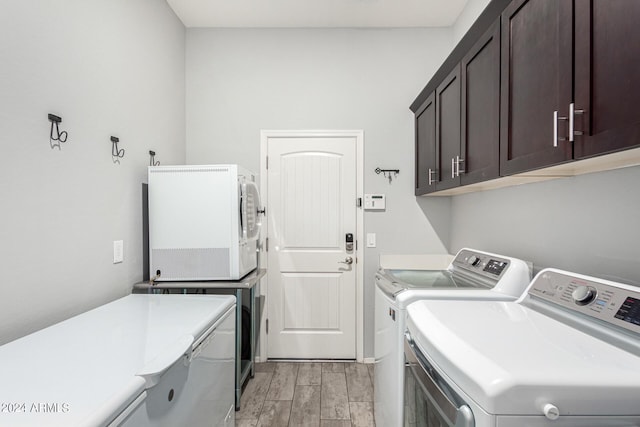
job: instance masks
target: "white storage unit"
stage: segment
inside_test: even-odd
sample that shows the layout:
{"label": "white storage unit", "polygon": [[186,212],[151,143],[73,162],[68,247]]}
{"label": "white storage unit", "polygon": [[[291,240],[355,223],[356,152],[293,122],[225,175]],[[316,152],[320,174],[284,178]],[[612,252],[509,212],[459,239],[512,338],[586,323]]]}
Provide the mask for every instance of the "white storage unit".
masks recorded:
{"label": "white storage unit", "polygon": [[234,420],[235,298],[231,296],[203,295],[130,295],[0,347],[0,402],[8,404],[6,410],[0,412],[0,425],[21,426],[174,426],[178,425],[201,426],[232,426]]}
{"label": "white storage unit", "polygon": [[237,165],[186,165],[149,167],[148,172],[150,276],[159,281],[209,280],[238,280],[257,267],[257,245],[260,228],[259,214],[260,202],[254,174]]}

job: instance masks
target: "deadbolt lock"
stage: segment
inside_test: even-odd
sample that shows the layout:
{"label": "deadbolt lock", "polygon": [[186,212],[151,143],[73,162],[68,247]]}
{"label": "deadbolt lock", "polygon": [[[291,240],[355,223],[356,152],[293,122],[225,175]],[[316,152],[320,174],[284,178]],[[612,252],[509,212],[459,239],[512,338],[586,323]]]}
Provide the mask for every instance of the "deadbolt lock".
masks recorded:
{"label": "deadbolt lock", "polygon": [[345,250],[348,252],[353,252],[354,248],[354,241],[353,234],[351,233],[346,233],[345,238]]}

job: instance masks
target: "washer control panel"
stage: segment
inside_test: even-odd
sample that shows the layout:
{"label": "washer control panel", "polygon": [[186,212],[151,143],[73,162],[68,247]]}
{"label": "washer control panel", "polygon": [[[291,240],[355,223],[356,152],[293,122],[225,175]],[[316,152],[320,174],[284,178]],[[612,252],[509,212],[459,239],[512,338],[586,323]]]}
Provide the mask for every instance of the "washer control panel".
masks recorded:
{"label": "washer control panel", "polygon": [[481,252],[476,252],[469,250],[461,250],[452,263],[457,267],[465,269],[493,280],[498,280],[507,269],[510,263],[508,259],[501,258],[493,255],[489,255]]}
{"label": "washer control panel", "polygon": [[554,270],[543,270],[535,279],[528,291],[529,295],[557,304],[572,311],[576,311],[640,334],[640,289],[627,285],[606,281],[601,282],[594,278],[588,278],[584,276],[575,276]]}

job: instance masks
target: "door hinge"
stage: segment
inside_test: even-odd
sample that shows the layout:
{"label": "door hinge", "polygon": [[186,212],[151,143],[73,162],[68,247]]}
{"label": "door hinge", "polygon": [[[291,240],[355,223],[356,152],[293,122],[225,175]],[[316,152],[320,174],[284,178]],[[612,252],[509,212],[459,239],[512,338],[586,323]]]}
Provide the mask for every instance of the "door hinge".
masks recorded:
{"label": "door hinge", "polygon": [[362,198],[358,197],[356,200],[356,207],[361,208],[362,206]]}
{"label": "door hinge", "polygon": [[268,156],[266,156],[265,161],[266,161],[266,165],[265,166],[266,170],[268,170],[268,165],[269,167],[268,162]]}
{"label": "door hinge", "polygon": [[266,334],[270,333],[269,332],[269,320],[267,317],[266,322]]}
{"label": "door hinge", "polygon": [[269,239],[270,238],[266,237],[265,242],[265,251],[268,252],[269,250]]}

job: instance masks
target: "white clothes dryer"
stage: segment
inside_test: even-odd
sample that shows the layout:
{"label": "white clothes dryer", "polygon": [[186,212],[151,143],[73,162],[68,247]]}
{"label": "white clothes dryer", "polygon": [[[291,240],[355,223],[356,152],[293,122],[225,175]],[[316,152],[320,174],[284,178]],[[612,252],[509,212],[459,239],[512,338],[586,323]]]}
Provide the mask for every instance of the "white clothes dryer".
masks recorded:
{"label": "white clothes dryer", "polygon": [[640,427],[640,288],[555,269],[544,269],[538,275],[518,301],[419,301],[409,306],[405,350],[408,363],[406,374],[407,392],[405,422],[417,426],[514,427]]}
{"label": "white clothes dryer", "polygon": [[406,327],[406,307],[415,301],[426,299],[469,300],[514,300],[521,295],[531,279],[531,268],[525,261],[514,258],[466,248],[459,251],[447,268],[442,270],[388,270],[380,269],[376,275],[375,310],[375,343],[374,408],[376,425],[386,427],[399,427],[403,425],[404,364],[403,338]]}

